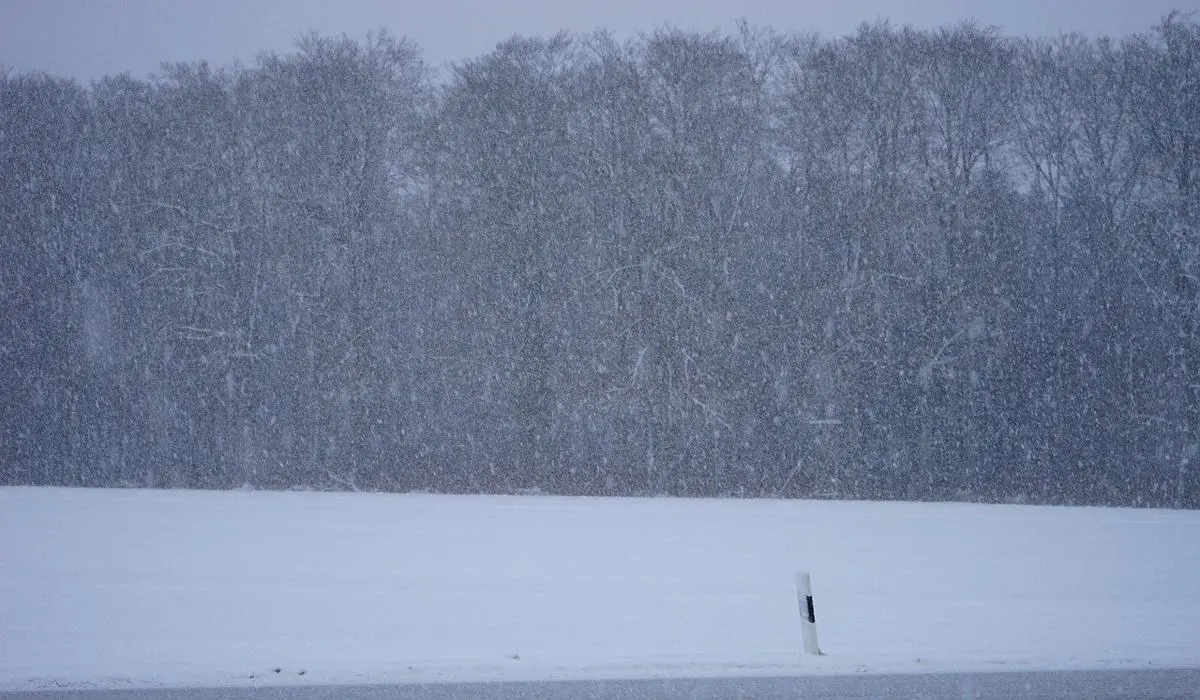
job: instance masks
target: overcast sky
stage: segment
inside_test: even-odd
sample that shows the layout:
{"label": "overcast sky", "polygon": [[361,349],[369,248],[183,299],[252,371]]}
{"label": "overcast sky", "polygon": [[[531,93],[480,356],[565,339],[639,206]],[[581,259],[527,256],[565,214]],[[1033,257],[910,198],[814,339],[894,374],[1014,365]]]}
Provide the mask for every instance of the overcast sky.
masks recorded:
{"label": "overcast sky", "polygon": [[785,32],[815,30],[825,35],[843,35],[865,20],[888,19],[897,24],[933,27],[970,19],[1000,27],[1008,35],[1053,35],[1065,30],[1094,35],[1123,35],[1150,28],[1171,10],[1197,11],[1200,0],[601,0],[515,0],[494,2],[485,0],[0,0],[0,64],[21,72],[39,70],[84,81],[126,71],[141,79],[157,71],[160,62],[207,60],[217,66],[229,66],[237,59],[249,65],[261,51],[289,52],[297,36],[306,31],[364,39],[368,31],[382,27],[416,41],[428,62],[435,66],[482,55],[512,34],[545,36],[561,29],[580,32],[606,27],[622,37],[668,25],[698,30],[731,29],[738,18]]}

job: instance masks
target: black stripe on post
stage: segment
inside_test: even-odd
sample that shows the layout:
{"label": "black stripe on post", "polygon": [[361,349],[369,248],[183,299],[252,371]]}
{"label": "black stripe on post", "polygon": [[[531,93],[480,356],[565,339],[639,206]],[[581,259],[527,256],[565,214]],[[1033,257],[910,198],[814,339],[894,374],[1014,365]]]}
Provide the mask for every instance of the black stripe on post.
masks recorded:
{"label": "black stripe on post", "polygon": [[815,608],[813,598],[811,595],[806,596],[808,621],[815,624]]}

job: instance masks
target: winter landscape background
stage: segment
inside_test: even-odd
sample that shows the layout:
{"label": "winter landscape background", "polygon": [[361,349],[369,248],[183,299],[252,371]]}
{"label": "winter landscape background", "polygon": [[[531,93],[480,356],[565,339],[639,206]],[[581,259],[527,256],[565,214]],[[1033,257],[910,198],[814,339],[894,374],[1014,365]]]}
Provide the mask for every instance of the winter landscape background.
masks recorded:
{"label": "winter landscape background", "polygon": [[849,37],[827,38],[747,26],[727,36],[663,28],[624,42],[602,33],[513,39],[440,75],[424,68],[418,48],[382,32],[365,40],[307,36],[290,55],[268,55],[235,70],[171,64],[153,81],[114,75],[86,86],[47,74],[0,73],[0,484],[641,495],[827,497],[1200,507],[1200,25],[1177,14],[1152,31],[1120,38],[1018,39],[966,23],[929,31],[870,23]]}

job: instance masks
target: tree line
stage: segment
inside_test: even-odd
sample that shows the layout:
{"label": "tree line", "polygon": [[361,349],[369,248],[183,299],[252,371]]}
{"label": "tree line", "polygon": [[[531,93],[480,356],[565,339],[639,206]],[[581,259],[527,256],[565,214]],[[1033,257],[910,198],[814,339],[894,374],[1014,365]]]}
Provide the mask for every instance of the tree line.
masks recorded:
{"label": "tree line", "polygon": [[1200,25],[1174,14],[1151,31],[1123,38],[1016,39],[970,23],[930,30],[870,23],[839,39],[754,28],[707,34],[666,28],[622,42],[608,33],[508,39],[486,55],[434,73],[411,42],[380,32],[363,41],[306,35],[289,55],[264,54],[251,65],[215,71],[205,63],[167,65],[151,80],[117,75],[88,84],[38,73],[0,72],[0,484],[217,488],[237,487],[972,500],[1200,507]]}

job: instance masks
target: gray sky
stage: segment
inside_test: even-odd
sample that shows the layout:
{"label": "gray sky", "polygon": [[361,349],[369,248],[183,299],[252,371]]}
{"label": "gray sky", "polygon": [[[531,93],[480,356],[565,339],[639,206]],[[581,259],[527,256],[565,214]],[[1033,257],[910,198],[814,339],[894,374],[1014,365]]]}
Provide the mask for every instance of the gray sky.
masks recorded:
{"label": "gray sky", "polygon": [[141,79],[157,71],[160,62],[206,60],[218,67],[231,65],[236,58],[249,65],[263,51],[289,52],[297,36],[306,31],[363,38],[368,31],[382,27],[418,42],[427,61],[435,66],[482,55],[514,33],[544,37],[560,29],[582,32],[604,27],[624,36],[666,25],[701,30],[730,29],[739,18],[784,32],[814,30],[828,36],[849,33],[861,22],[889,18],[893,23],[933,27],[969,19],[998,26],[1008,35],[1053,35],[1065,30],[1093,34],[1123,35],[1150,28],[1171,10],[1200,11],[1200,0],[604,0],[600,2],[561,0],[270,0],[0,0],[0,63],[18,71],[40,70],[85,81],[125,71]]}

